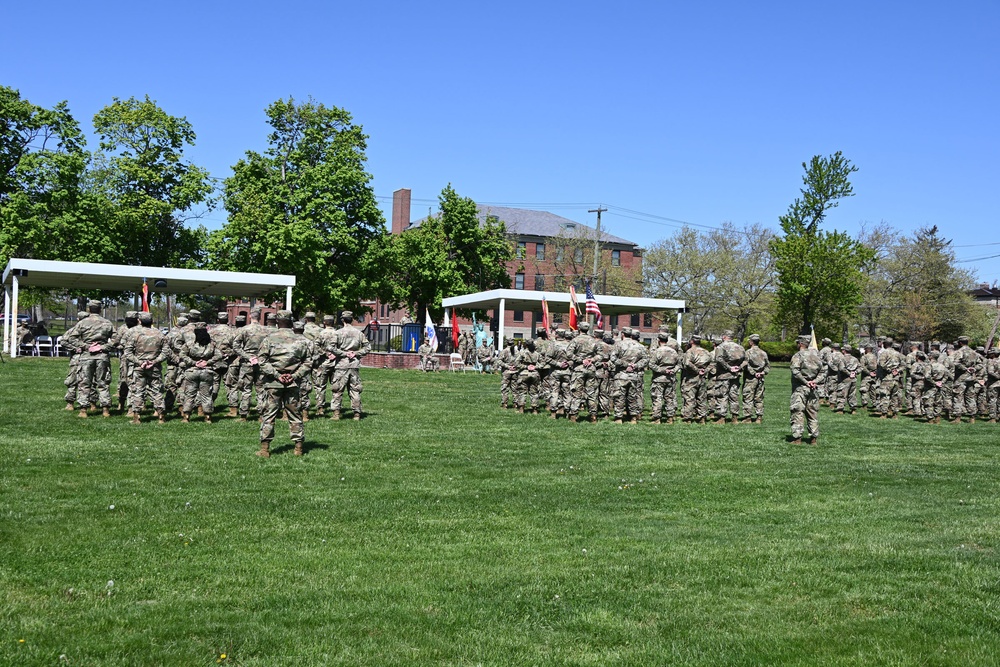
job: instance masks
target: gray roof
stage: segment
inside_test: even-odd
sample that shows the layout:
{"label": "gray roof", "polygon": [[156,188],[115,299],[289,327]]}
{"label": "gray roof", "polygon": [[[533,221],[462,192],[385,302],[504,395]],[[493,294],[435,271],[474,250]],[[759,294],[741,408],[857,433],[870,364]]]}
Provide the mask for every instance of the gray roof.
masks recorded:
{"label": "gray roof", "polygon": [[[546,211],[503,207],[486,205],[477,205],[478,216],[481,222],[488,216],[494,216],[505,223],[509,235],[519,236],[558,237],[558,236],[593,235],[595,228]],[[620,244],[630,246],[639,246],[634,242],[602,231],[601,236],[602,243]],[[424,218],[410,223],[408,228],[419,227]]]}

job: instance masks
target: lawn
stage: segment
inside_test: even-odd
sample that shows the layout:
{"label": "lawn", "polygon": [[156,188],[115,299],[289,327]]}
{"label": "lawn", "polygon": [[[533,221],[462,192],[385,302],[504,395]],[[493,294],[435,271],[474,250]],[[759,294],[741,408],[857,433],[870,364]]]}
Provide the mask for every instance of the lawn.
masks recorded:
{"label": "lawn", "polygon": [[0,664],[23,665],[767,665],[773,664],[1000,665],[1000,561],[998,557],[999,427],[983,423],[940,426],[821,413],[820,447],[788,444],[789,371],[776,368],[769,381],[764,425],[575,424],[499,409],[497,376],[364,370],[366,418],[362,422],[314,420],[306,424],[307,456],[294,457],[282,423],[269,461],[253,456],[259,440],[254,422],[131,424],[123,417],[81,419],[61,409],[66,359],[9,359],[0,368]]}

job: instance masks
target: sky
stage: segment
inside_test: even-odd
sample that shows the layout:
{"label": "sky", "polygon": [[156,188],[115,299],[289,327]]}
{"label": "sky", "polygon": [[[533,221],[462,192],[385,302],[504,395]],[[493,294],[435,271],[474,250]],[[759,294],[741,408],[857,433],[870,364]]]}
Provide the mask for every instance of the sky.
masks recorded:
{"label": "sky", "polygon": [[[996,204],[1000,181],[1000,1],[959,2],[694,2],[377,2],[63,2],[46,3],[7,3],[0,52],[0,84],[16,88],[28,101],[47,107],[66,99],[74,116],[92,133],[92,116],[114,99],[149,96],[167,112],[190,120],[198,138],[184,156],[221,180],[245,152],[266,147],[265,107],[279,98],[308,99],[348,110],[368,135],[368,169],[388,221],[393,190],[411,188],[414,219],[425,216],[446,184],[479,203],[543,209],[593,226],[597,205],[611,208],[601,217],[604,229],[646,247],[675,233],[685,223],[701,227],[760,223],[774,229],[802,187],[803,161],[840,151],[859,169],[851,178],[855,194],[829,213],[825,226],[852,234],[883,221],[906,234],[934,224],[954,243],[956,257],[983,282],[1000,281],[1000,219]],[[223,225],[226,213],[220,207],[203,218],[210,230]]]}

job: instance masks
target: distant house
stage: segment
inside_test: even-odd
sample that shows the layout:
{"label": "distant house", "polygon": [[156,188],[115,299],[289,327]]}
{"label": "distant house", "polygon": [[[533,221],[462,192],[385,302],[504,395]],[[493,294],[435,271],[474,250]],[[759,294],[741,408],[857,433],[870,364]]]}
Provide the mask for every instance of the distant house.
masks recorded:
{"label": "distant house", "polygon": [[[568,291],[570,285],[575,285],[582,310],[585,301],[583,276],[591,276],[593,265],[593,246],[597,233],[595,228],[546,211],[479,205],[478,212],[481,221],[491,216],[504,222],[509,236],[515,247],[515,258],[507,264],[512,289],[548,291]],[[615,271],[620,280],[609,282],[601,270],[593,287],[598,296],[603,293],[639,296],[641,292],[642,249],[634,242],[602,231],[599,244],[601,265]],[[513,310],[506,313],[505,334],[518,338],[530,338],[541,322],[541,313]],[[402,189],[394,192],[392,218],[392,234],[402,234],[407,230],[419,227],[424,218],[410,222],[410,190]],[[606,328],[632,327],[641,329],[645,339],[652,338],[660,322],[648,313],[644,315],[617,316],[604,323]],[[380,319],[386,322],[399,322],[405,313],[390,310],[387,306],[375,302],[370,304]],[[557,323],[564,320],[567,314],[551,311]],[[459,324],[472,324],[462,319]],[[490,323],[496,329],[498,322]]]}
{"label": "distant house", "polygon": [[992,286],[987,283],[981,283],[978,287],[970,291],[970,295],[975,299],[977,303],[996,308],[1000,308],[1000,290],[995,282]]}

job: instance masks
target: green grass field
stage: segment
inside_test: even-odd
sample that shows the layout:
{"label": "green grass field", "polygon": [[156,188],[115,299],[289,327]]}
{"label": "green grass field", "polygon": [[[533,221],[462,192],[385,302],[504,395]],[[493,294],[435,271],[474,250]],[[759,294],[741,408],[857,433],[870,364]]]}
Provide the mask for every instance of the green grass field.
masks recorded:
{"label": "green grass field", "polygon": [[771,373],[765,424],[726,426],[575,424],[500,410],[497,377],[364,369],[366,420],[307,423],[307,456],[294,458],[282,423],[271,460],[255,458],[259,435],[255,423],[128,424],[124,417],[80,419],[61,408],[66,360],[19,359],[0,365],[0,590],[2,594],[0,665],[771,665],[1000,665],[1000,561],[998,557],[999,427],[983,423],[939,426],[821,413],[821,447],[788,445],[788,369]]}

